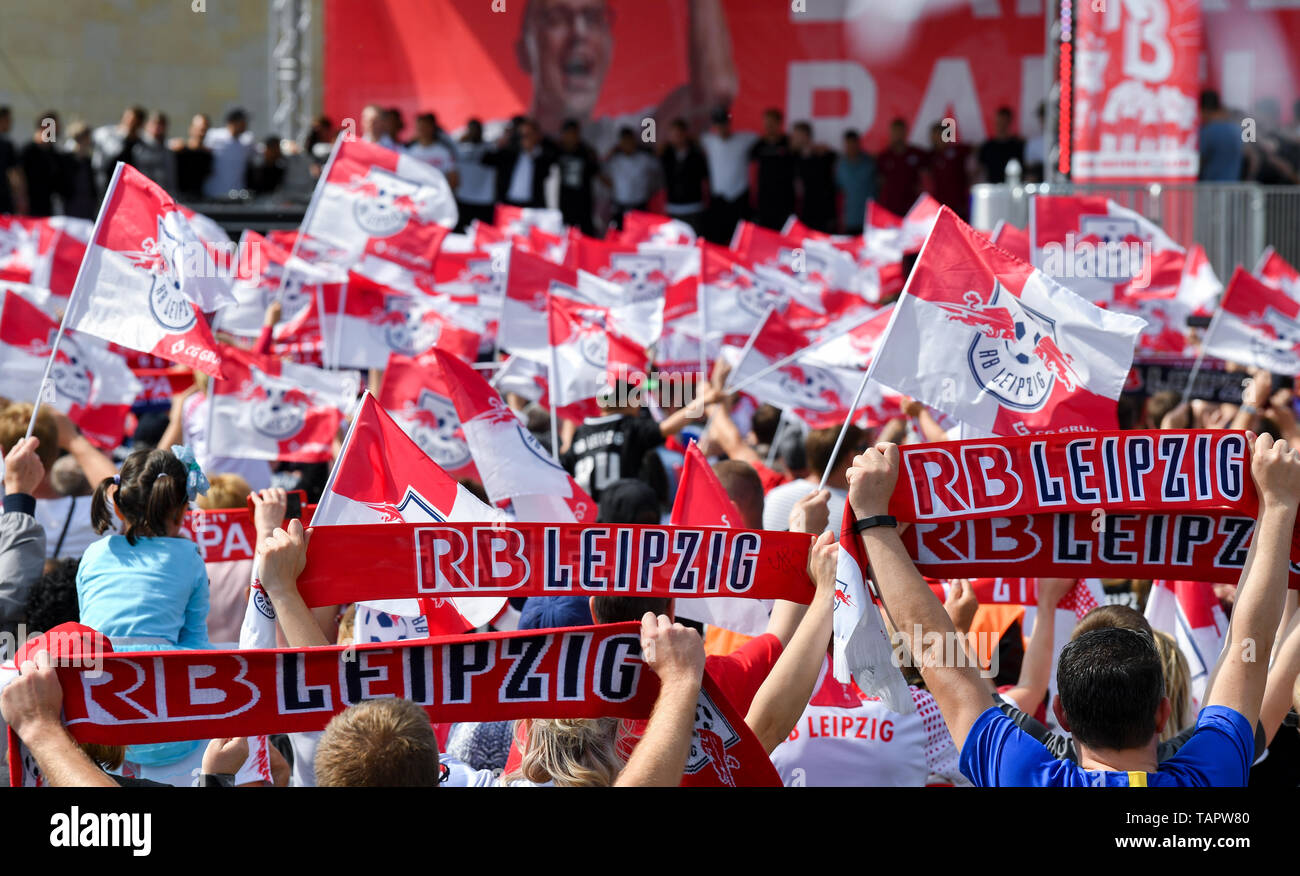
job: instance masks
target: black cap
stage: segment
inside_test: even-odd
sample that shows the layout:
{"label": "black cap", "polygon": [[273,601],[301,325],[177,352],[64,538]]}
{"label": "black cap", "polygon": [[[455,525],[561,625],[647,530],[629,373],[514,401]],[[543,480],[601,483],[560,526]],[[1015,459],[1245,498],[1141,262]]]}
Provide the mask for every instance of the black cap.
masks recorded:
{"label": "black cap", "polygon": [[658,523],[660,519],[658,499],[653,489],[645,482],[637,479],[620,479],[602,490],[598,506],[597,522],[609,524],[651,524]]}

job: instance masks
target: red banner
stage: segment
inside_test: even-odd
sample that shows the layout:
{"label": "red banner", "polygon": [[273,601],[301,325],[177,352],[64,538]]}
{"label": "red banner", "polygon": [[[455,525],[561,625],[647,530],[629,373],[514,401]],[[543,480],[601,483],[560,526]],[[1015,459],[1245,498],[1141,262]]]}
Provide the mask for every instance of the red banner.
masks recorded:
{"label": "red banner", "polygon": [[744,530],[713,527],[515,523],[391,523],[315,527],[298,588],[309,607],[386,599],[484,595],[508,596],[609,595],[676,597],[737,596],[756,599],[778,598],[808,604],[814,592],[806,571],[811,536],[800,533]]}
{"label": "red banner", "polygon": [[1201,34],[1202,21],[1199,3],[1168,0],[1119,1],[1099,4],[1086,2],[1073,3],[1073,102],[1062,106],[1062,112],[1073,111],[1073,176],[1074,181],[1119,181],[1196,180],[1199,166],[1198,142]]}
{"label": "red banner", "polygon": [[[248,508],[233,509],[217,509],[185,513],[180,536],[192,539],[196,543],[205,562],[227,562],[253,559],[256,549],[256,531],[251,512]],[[303,508],[301,520],[304,526],[309,526],[316,506],[308,505]]]}

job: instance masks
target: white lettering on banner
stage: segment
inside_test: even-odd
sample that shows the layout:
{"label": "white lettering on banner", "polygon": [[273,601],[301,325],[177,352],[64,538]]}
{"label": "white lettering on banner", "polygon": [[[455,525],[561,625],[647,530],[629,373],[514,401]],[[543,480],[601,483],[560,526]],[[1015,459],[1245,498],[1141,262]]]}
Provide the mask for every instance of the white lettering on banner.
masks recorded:
{"label": "white lettering on banner", "polygon": [[[861,64],[847,61],[806,61],[792,62],[788,65],[786,111],[788,117],[808,119],[814,127],[815,136],[820,141],[837,142],[848,129],[869,129],[874,125],[877,112],[877,88],[874,78]],[[819,91],[834,91],[846,93],[849,99],[843,115],[830,117],[815,115],[814,110],[814,94]]]}
{"label": "white lettering on banner", "polygon": [[986,133],[981,102],[975,84],[969,60],[964,58],[940,58],[934,65],[909,136],[909,142],[929,148],[930,130],[934,119],[944,118],[951,109],[956,115],[959,142],[978,143],[986,139]]}

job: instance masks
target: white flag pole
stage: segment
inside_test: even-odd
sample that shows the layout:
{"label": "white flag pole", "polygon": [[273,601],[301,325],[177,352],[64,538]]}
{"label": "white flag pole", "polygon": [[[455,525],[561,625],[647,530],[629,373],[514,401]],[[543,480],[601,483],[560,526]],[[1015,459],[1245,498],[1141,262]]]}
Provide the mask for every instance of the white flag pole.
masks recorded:
{"label": "white flag pole", "polygon": [[[276,294],[277,301],[282,299],[284,284],[287,278],[289,263],[295,258],[302,239],[306,234],[329,176],[329,174],[340,147],[346,136],[343,130],[337,136],[329,157],[323,168],[294,242],[284,271],[282,271]],[[327,368],[331,365],[324,359],[324,341],[323,332],[325,313],[323,283],[317,283],[316,297],[318,312],[318,320],[322,329],[322,365]]]}
{"label": "white flag pole", "polygon": [[511,355],[504,359],[494,363],[498,366],[496,371],[489,383],[495,390],[500,380],[507,372],[507,368],[513,360],[515,356]]}
{"label": "white flag pole", "polygon": [[551,294],[547,292],[547,317],[548,345],[550,349],[550,366],[548,371],[551,431],[551,448],[553,457],[558,464],[560,460],[558,445],[559,440],[558,431],[558,416],[557,412],[558,402],[558,358],[555,344],[550,341]]}
{"label": "white flag pole", "polygon": [[1187,404],[1190,398],[1196,378],[1202,365],[1205,354],[1206,343],[1211,336],[1222,312],[1222,308],[1217,308],[1215,313],[1201,338],[1197,356],[1189,373],[1180,403]]}
{"label": "white flag pole", "polygon": [[819,491],[825,488],[828,479],[835,462],[838,458],[842,444],[849,426],[852,421],[861,397],[870,378],[870,371],[866,371],[863,375],[855,396],[832,451],[829,461],[823,473],[818,487]]}
{"label": "white flag pole", "polygon": [[30,438],[33,433],[36,421],[59,345],[64,335],[69,315],[79,301],[78,294],[81,290],[83,273],[90,248],[96,245],[100,228],[124,166],[120,160],[115,167],[90,235],[87,252],[78,268],[77,276],[59,325],[35,398],[34,408],[24,437]]}
{"label": "white flag pole", "polygon": [[[762,318],[751,333],[742,349],[742,351],[735,367],[735,370],[739,370],[755,344],[757,338],[776,309],[776,304],[771,304],[767,309]],[[724,393],[729,393],[734,391],[724,386]]]}

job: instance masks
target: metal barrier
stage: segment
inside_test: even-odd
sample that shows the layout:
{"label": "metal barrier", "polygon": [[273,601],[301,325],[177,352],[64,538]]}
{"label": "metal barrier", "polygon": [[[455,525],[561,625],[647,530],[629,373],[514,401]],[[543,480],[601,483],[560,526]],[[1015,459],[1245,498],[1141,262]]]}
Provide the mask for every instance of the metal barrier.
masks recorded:
{"label": "metal barrier", "polygon": [[972,225],[990,231],[1000,219],[1025,229],[1028,225],[1030,199],[1033,194],[1073,194],[1107,197],[1157,223],[1180,245],[1201,244],[1218,277],[1226,283],[1238,263],[1251,271],[1266,246],[1271,246],[1291,264],[1300,264],[1300,186],[1264,186],[1252,183],[1191,183],[1135,185],[1068,184],[982,185],[972,187]]}

